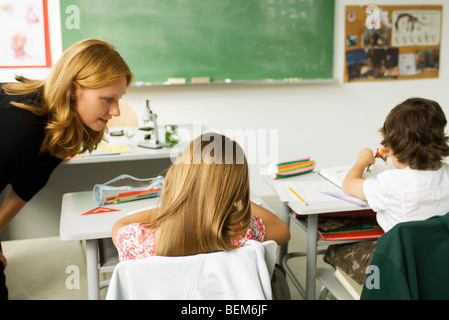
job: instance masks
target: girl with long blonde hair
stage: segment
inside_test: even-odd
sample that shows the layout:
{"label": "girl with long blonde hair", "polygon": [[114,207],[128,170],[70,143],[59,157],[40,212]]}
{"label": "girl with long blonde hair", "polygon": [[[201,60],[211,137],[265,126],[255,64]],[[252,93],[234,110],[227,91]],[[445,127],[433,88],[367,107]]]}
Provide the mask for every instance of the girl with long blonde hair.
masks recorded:
{"label": "girl with long blonde hair", "polygon": [[279,245],[289,241],[290,235],[287,225],[272,213],[250,201],[250,191],[248,165],[242,149],[237,143],[222,135],[214,133],[209,133],[196,138],[183,152],[173,165],[169,168],[159,202],[159,206],[155,209],[134,214],[117,221],[112,230],[112,238],[118,250],[120,260],[139,259],[151,256],[183,256],[227,250],[231,250],[244,245],[247,240],[252,239],[260,241],[275,240]]}
{"label": "girl with long blonde hair", "polygon": [[[94,150],[103,137],[108,120],[120,114],[118,103],[120,97],[124,95],[133,78],[132,74],[128,66],[112,45],[98,39],[88,39],[79,42],[67,49],[45,79],[41,80],[33,80],[20,76],[16,76],[17,82],[0,85],[0,193],[9,183],[12,187],[0,207],[0,232],[35,194],[45,185],[54,169],[66,158],[81,152]],[[0,251],[0,274],[6,265],[6,259]],[[7,294],[6,287],[0,283],[0,296]]]}

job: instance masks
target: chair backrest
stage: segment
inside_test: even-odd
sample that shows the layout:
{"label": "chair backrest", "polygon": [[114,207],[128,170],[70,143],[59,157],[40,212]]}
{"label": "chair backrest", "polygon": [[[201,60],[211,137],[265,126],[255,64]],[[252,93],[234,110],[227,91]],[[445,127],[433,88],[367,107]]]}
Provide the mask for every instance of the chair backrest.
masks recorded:
{"label": "chair backrest", "polygon": [[135,111],[134,110],[129,104],[122,100],[119,100],[120,116],[111,118],[108,122],[108,128],[119,127],[134,127],[138,126],[138,118]]}
{"label": "chair backrest", "polygon": [[401,223],[397,225],[381,237],[378,241],[361,296],[361,300],[397,300],[402,299],[407,300],[414,299],[449,299],[449,213],[444,216],[436,216],[426,220]]}
{"label": "chair backrest", "polygon": [[144,259],[120,262],[115,269],[110,282],[106,298],[110,300],[175,299],[190,300],[205,299],[212,300],[217,299],[224,300],[229,299],[240,300],[272,299],[271,278],[274,268],[277,245],[273,240],[261,243],[250,239],[243,247],[230,251],[224,251],[206,254],[200,254],[192,256],[172,257],[155,256]]}

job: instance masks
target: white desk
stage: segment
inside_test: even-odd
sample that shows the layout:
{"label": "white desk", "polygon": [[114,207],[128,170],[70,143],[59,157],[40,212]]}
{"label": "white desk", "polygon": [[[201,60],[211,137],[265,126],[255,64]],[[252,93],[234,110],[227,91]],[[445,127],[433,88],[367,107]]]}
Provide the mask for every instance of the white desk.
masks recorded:
{"label": "white desk", "polygon": [[[64,194],[62,204],[60,226],[60,237],[62,241],[75,241],[86,240],[86,259],[88,290],[88,298],[91,300],[98,300],[100,287],[99,274],[100,265],[99,240],[111,237],[111,231],[115,222],[126,215],[155,207],[157,203],[157,198],[141,200],[120,204],[101,206],[103,208],[109,208],[121,210],[117,212],[110,212],[87,215],[82,214],[98,207],[95,202],[91,191]],[[262,206],[268,210],[273,211],[268,205],[255,195],[251,195],[252,202]],[[110,271],[112,271],[116,264],[113,264]]]}
{"label": "white desk", "polygon": [[99,281],[99,239],[110,238],[112,228],[115,222],[121,218],[132,213],[152,208],[156,206],[157,198],[147,199],[120,204],[100,206],[103,208],[111,208],[121,211],[100,213],[87,215],[82,214],[98,207],[95,202],[91,191],[86,192],[68,193],[63,196],[60,225],[60,237],[62,241],[86,240],[86,259],[88,290],[88,299],[99,299],[100,282]]}
{"label": "white desk", "polygon": [[[298,290],[305,299],[310,300],[315,299],[316,292],[315,285],[317,274],[322,282],[336,282],[331,273],[327,272],[317,272],[317,254],[324,252],[316,250],[318,246],[335,244],[340,243],[356,242],[361,240],[347,241],[323,241],[319,239],[317,234],[318,226],[318,215],[324,213],[329,213],[353,211],[371,210],[369,207],[363,208],[359,206],[333,197],[330,197],[324,201],[311,201],[306,198],[308,206],[299,200],[283,201],[283,205],[282,220],[289,225],[291,220],[299,225],[307,234],[307,243],[306,252],[300,252],[288,253],[288,245],[282,246],[280,252],[280,259],[285,270]],[[306,256],[306,281],[305,290],[286,263],[290,258]],[[298,176],[284,179],[281,183],[290,184],[297,182],[313,185],[326,180],[314,172]],[[265,180],[271,188],[277,192],[280,187],[279,182],[265,177]],[[307,222],[299,220],[291,214],[292,210],[298,214],[304,215],[308,215]],[[344,292],[340,292],[341,298],[350,298],[350,296]],[[339,187],[335,187],[328,181],[330,189],[334,188],[339,192]]]}
{"label": "white desk", "polygon": [[[180,142],[172,148],[168,148],[164,147],[159,149],[153,149],[143,148],[138,146],[139,141],[143,141],[145,135],[150,132],[139,130],[139,127],[120,127],[110,128],[106,138],[110,145],[122,145],[131,147],[133,151],[127,152],[122,152],[118,154],[100,155],[82,155],[63,162],[64,165],[84,164],[91,163],[140,160],[168,158],[175,160],[180,152],[196,137],[203,133],[207,128],[199,123],[198,124],[192,123],[194,124],[182,124],[178,125],[178,131],[180,139]],[[159,130],[160,143],[165,144],[165,130]],[[121,130],[125,131],[123,136],[111,136],[111,133],[120,131]]]}

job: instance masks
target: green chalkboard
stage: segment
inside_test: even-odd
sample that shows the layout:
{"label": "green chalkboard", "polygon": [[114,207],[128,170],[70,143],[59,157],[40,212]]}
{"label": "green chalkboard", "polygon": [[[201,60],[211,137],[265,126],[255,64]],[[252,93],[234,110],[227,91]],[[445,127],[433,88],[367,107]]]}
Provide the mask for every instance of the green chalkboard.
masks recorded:
{"label": "green chalkboard", "polygon": [[64,50],[77,41],[88,38],[100,38],[114,45],[130,66],[136,81],[162,83],[172,77],[185,78],[189,83],[192,77],[209,77],[212,82],[222,82],[227,79],[243,81],[256,81],[269,79],[280,80],[291,78],[310,79],[332,79],[333,59],[333,40],[334,0],[94,0],[60,0],[62,36]]}

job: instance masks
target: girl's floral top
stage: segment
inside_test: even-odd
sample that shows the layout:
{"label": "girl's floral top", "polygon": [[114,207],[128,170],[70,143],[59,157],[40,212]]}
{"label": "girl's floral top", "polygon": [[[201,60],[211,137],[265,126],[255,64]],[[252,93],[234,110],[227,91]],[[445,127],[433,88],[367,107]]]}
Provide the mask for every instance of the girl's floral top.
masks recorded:
{"label": "girl's floral top", "polygon": [[[117,232],[116,243],[120,261],[139,259],[150,257],[155,255],[155,235],[156,229],[151,229],[139,223],[133,223],[123,227]],[[252,239],[261,242],[265,240],[266,231],[265,226],[261,218],[256,216],[252,216],[251,222],[246,233],[240,237],[232,240],[233,245],[236,247],[242,247],[247,241]]]}

